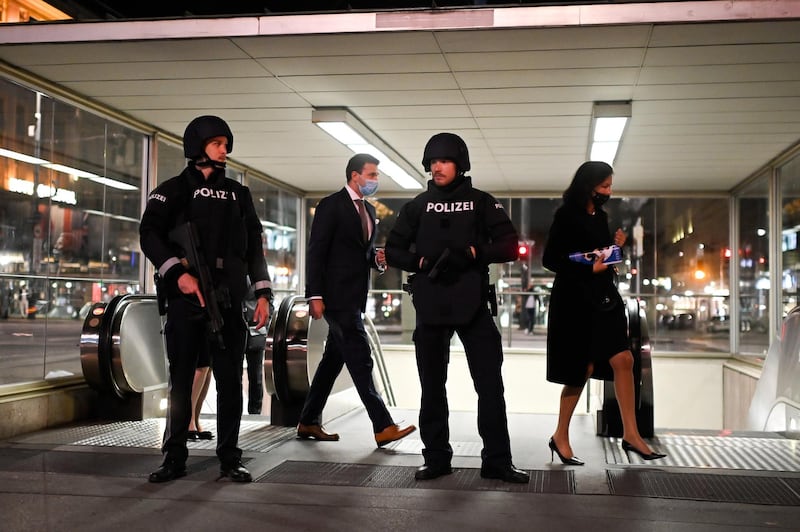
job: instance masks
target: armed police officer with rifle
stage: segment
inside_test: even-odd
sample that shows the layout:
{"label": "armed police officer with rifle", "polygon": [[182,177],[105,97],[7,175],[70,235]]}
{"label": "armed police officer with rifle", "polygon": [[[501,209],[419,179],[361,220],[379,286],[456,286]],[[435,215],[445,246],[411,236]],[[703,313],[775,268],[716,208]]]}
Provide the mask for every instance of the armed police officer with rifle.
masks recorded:
{"label": "armed police officer with rifle", "polygon": [[271,285],[262,246],[262,228],[248,188],[225,176],[226,158],[233,148],[233,135],[227,123],[219,117],[206,115],[193,119],[186,128],[183,139],[184,153],[189,162],[183,172],[155,188],[149,196],[140,227],[141,248],[157,270],[159,299],[165,299],[167,320],[164,328],[169,366],[169,403],[162,449],[164,460],[160,468],[150,475],[149,482],[165,482],[186,475],[187,433],[192,412],[191,394],[198,353],[209,349],[217,390],[217,455],[220,461],[220,475],[236,482],[251,482],[251,475],[242,464],[238,440],[242,411],[242,372],[247,330],[243,315],[243,302],[248,290],[248,275],[257,298],[254,314],[255,328],[266,325],[272,298]]}
{"label": "armed police officer with rifle", "polygon": [[516,260],[518,251],[518,235],[502,205],[489,194],[474,188],[468,175],[470,164],[467,146],[459,136],[451,133],[439,133],[431,138],[425,146],[422,164],[432,177],[427,190],[403,206],[386,243],[385,252],[388,264],[415,273],[408,278],[417,320],[413,338],[422,393],[419,421],[425,463],[415,474],[416,480],[429,480],[451,473],[452,448],[449,442],[448,404],[446,394],[447,365],[449,361],[449,342],[455,332],[461,339],[478,399],[478,428],[483,441],[481,477],[526,484],[530,475],[512,465],[501,369],[503,357],[501,337],[490,312],[490,306],[496,307],[496,298],[489,284],[488,265]]}

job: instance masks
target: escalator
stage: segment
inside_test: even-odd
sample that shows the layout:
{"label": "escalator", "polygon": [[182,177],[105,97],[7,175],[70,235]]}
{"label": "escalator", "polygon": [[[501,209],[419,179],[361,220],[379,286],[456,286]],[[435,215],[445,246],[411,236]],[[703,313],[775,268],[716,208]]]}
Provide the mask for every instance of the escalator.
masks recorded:
{"label": "escalator", "polygon": [[[98,402],[101,419],[140,419],[165,416],[168,381],[168,370],[162,320],[155,295],[128,295],[115,296],[109,303],[94,303],[84,321],[80,343],[81,363],[85,380],[101,397]],[[299,296],[289,296],[283,299],[269,326],[265,340],[264,375],[265,388],[272,397],[271,423],[290,426],[296,423],[314,373],[321,359],[328,330],[325,320],[311,320],[306,300]],[[391,391],[372,322],[365,322],[384,392]],[[335,383],[331,394],[353,388],[352,381],[344,370]]]}

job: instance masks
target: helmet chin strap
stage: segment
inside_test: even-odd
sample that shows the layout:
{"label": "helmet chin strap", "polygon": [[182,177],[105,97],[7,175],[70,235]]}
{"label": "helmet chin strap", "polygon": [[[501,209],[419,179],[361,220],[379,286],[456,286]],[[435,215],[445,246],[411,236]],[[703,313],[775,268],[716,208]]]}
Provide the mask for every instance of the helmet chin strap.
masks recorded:
{"label": "helmet chin strap", "polygon": [[198,160],[193,160],[196,167],[202,168],[206,168],[211,167],[217,169],[226,169],[226,162],[220,162],[211,160],[206,157]]}

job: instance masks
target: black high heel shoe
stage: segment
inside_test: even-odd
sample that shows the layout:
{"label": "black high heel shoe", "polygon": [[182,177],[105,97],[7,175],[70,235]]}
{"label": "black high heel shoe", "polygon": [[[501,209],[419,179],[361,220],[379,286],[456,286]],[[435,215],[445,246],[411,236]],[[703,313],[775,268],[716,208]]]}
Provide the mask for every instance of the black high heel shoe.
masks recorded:
{"label": "black high heel shoe", "polygon": [[651,452],[647,454],[641,451],[628,442],[622,439],[622,448],[625,452],[629,460],[629,452],[633,452],[640,456],[644,460],[652,460],[664,458],[667,456],[666,454]]}
{"label": "black high heel shoe", "polygon": [[584,465],[584,462],[574,456],[570,458],[563,456],[557,447],[554,441],[551,436],[548,445],[551,451],[551,463],[553,460],[553,453],[557,454],[561,462],[566,465]]}

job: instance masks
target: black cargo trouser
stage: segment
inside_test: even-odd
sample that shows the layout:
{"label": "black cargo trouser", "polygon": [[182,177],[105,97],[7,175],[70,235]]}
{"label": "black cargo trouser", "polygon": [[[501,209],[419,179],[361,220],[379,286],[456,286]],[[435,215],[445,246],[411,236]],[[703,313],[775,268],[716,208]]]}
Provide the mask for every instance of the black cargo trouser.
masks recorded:
{"label": "black cargo trouser", "polygon": [[230,308],[220,309],[224,322],[222,334],[225,349],[221,349],[209,335],[204,310],[196,303],[183,296],[169,299],[165,329],[169,368],[169,403],[162,450],[166,459],[185,464],[188,454],[186,440],[190,419],[192,415],[191,392],[198,354],[203,347],[203,343],[207,343],[211,358],[211,365],[216,384],[217,396],[217,444],[216,453],[222,464],[234,463],[241,458],[241,451],[238,447],[238,436],[242,412],[242,381],[243,361],[247,331],[242,312],[241,302],[232,302]]}
{"label": "black cargo trouser", "polygon": [[481,456],[483,467],[495,469],[503,468],[511,464],[510,440],[508,431],[503,381],[501,371],[503,359],[501,336],[488,309],[483,306],[470,323],[462,325],[431,325],[418,322],[414,334],[417,363],[422,392],[419,418],[421,439],[424,445],[423,454],[426,464],[432,466],[449,465],[453,454],[449,441],[449,409],[446,394],[447,369],[452,335],[456,332],[463,343],[469,369],[478,398],[478,430],[484,445]]}

